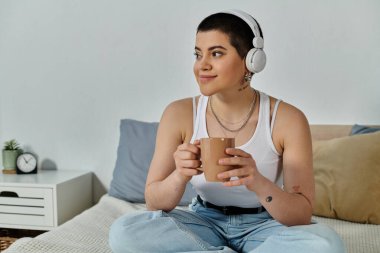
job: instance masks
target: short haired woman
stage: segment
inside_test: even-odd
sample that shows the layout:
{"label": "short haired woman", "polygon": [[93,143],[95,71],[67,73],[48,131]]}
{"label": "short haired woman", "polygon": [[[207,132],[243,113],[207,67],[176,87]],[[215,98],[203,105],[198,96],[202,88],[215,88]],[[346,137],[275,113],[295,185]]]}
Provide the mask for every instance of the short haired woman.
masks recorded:
{"label": "short haired woman", "polygon": [[[161,118],[157,134],[156,147],[146,183],[145,197],[148,211],[138,212],[120,217],[111,227],[110,244],[113,252],[208,252],[301,253],[340,253],[345,251],[342,241],[336,233],[328,227],[311,221],[314,197],[311,138],[307,119],[299,109],[255,89],[251,82],[252,76],[264,69],[266,57],[263,48],[263,34],[256,20],[245,12],[235,10],[210,15],[199,24],[196,36],[194,73],[202,95],[175,101],[167,106]],[[218,174],[219,182],[207,182],[201,169],[199,139],[206,137],[235,137],[236,148],[230,148],[225,151],[231,157],[218,160],[221,165],[232,165],[234,169]],[[192,184],[198,195],[187,210],[175,209],[181,199],[188,183]]]}

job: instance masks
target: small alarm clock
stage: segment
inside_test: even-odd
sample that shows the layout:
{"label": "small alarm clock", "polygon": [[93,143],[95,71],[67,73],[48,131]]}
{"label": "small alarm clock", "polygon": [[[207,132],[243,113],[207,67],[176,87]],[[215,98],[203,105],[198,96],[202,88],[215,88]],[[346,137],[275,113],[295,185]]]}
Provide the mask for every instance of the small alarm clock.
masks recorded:
{"label": "small alarm clock", "polygon": [[34,154],[27,152],[21,154],[17,157],[16,164],[16,173],[19,174],[36,174],[37,172],[37,158]]}

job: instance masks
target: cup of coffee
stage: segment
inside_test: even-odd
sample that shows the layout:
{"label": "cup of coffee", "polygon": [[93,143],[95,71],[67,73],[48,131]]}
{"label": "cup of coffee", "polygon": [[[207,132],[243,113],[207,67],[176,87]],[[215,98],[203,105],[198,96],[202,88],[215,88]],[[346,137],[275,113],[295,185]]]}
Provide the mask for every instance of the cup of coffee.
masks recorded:
{"label": "cup of coffee", "polygon": [[222,158],[232,157],[225,152],[226,148],[235,148],[235,138],[218,138],[214,137],[212,138],[201,138],[200,142],[201,150],[201,155],[202,167],[200,168],[204,173],[206,181],[215,182],[220,182],[223,180],[218,179],[217,176],[220,173],[229,170],[233,169],[233,166],[227,165],[220,165],[218,161]]}

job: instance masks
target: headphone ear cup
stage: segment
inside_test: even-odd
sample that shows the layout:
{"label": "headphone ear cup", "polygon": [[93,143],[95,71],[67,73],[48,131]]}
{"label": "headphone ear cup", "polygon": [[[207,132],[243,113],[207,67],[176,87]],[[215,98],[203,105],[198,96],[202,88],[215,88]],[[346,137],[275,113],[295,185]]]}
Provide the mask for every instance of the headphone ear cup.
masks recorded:
{"label": "headphone ear cup", "polygon": [[253,48],[247,53],[246,60],[246,65],[247,69],[253,73],[257,73],[263,70],[266,64],[266,56],[265,52],[261,49]]}

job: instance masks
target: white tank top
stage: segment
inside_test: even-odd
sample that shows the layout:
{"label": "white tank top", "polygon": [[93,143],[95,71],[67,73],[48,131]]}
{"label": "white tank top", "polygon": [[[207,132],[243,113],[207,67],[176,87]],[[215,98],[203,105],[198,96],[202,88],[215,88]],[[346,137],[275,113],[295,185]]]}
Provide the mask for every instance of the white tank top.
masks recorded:
{"label": "white tank top", "polygon": [[[272,117],[272,122],[270,122],[270,98],[264,93],[260,91],[260,101],[258,121],[256,130],[249,140],[244,144],[236,148],[242,149],[246,152],[251,154],[256,163],[258,170],[261,174],[280,187],[283,185],[282,166],[282,158],[276,150],[272,140],[272,131],[277,110],[280,100],[276,101]],[[219,206],[234,206],[246,208],[252,208],[261,206],[256,194],[243,186],[225,187],[221,182],[207,182],[203,173],[192,177],[191,182],[196,192],[204,200]],[[198,139],[209,137],[206,125],[206,110],[208,102],[208,97],[201,95],[198,103],[198,107],[195,106],[195,98],[193,98],[194,126],[194,131],[191,139],[191,143]]]}

